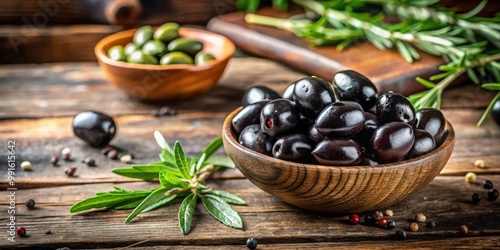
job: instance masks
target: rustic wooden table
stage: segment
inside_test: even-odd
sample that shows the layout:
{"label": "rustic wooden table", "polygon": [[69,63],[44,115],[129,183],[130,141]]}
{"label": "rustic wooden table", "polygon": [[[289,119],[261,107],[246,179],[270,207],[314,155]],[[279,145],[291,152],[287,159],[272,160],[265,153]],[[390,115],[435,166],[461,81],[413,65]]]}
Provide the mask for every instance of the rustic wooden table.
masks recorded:
{"label": "rustic wooden table", "polygon": [[[146,189],[158,186],[158,183],[134,181],[112,174],[111,169],[125,164],[107,159],[96,149],[90,148],[74,137],[71,128],[72,116],[82,110],[99,110],[114,116],[119,126],[118,134],[112,144],[135,153],[135,163],[148,163],[157,159],[159,149],[153,139],[153,131],[158,130],[170,141],[180,140],[188,154],[198,154],[204,145],[220,134],[222,121],[229,112],[238,106],[244,90],[253,85],[264,84],[280,92],[291,82],[305,75],[268,60],[253,58],[234,58],[217,87],[202,96],[180,103],[147,104],[131,100],[124,94],[108,84],[96,63],[64,63],[33,65],[4,65],[0,67],[0,140],[2,144],[0,176],[0,217],[1,231],[0,248],[22,247],[36,249],[68,247],[72,249],[89,248],[120,248],[130,246],[139,249],[155,249],[159,245],[169,249],[245,249],[246,238],[253,237],[259,240],[259,249],[323,249],[356,247],[366,249],[411,248],[448,248],[491,249],[500,247],[500,200],[489,202],[484,198],[477,206],[470,203],[472,193],[486,194],[480,183],[487,178],[500,187],[500,128],[490,118],[479,128],[475,125],[492,95],[471,84],[460,86],[445,92],[442,111],[455,127],[457,138],[455,150],[445,169],[430,184],[401,203],[388,208],[393,210],[397,228],[407,229],[415,214],[422,213],[437,224],[436,228],[427,228],[421,223],[419,232],[408,232],[408,238],[403,241],[396,239],[395,231],[363,225],[352,226],[347,223],[348,215],[317,214],[290,206],[255,187],[236,169],[218,174],[208,181],[209,186],[234,192],[245,200],[249,205],[234,207],[243,216],[244,230],[228,228],[216,221],[200,207],[196,209],[193,227],[189,235],[182,235],[177,224],[177,203],[140,216],[126,226],[124,221],[130,211],[108,211],[98,210],[76,214],[68,212],[71,205],[100,191],[107,191],[117,186],[127,189]],[[22,171],[18,165],[15,171],[15,225],[26,227],[28,236],[15,238],[15,243],[7,240],[10,206],[7,176],[7,144],[15,139],[15,155],[17,164],[26,160],[32,163],[32,171]],[[74,162],[62,162],[56,168],[49,163],[51,155],[66,147],[72,148]],[[150,111],[168,104],[178,110],[178,115],[158,118],[150,116]],[[479,175],[475,184],[465,184],[464,175],[472,170]],[[88,156],[95,158],[98,166],[91,169],[79,161]],[[78,166],[77,177],[69,178],[64,173],[64,167]],[[36,199],[36,209],[28,210],[23,203],[28,198]],[[483,169],[473,167],[476,159],[483,159],[488,167]],[[460,233],[460,225],[466,225],[470,231],[466,234]],[[44,234],[49,228],[53,234]]]}

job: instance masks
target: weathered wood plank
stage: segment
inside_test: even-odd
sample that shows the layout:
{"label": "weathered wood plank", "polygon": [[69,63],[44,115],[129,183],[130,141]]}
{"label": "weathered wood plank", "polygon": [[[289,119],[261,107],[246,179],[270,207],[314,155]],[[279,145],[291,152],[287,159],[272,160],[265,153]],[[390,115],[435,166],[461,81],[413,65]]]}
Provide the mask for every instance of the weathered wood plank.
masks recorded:
{"label": "weathered wood plank", "polygon": [[[39,249],[51,247],[91,248],[124,247],[145,240],[141,246],[156,246],[161,245],[176,246],[181,245],[185,247],[215,245],[219,246],[242,245],[249,236],[257,238],[262,246],[280,249],[290,248],[297,249],[303,246],[359,246],[363,248],[371,247],[375,242],[375,249],[394,244],[403,244],[394,237],[395,231],[364,225],[353,226],[347,223],[347,215],[334,215],[314,213],[292,207],[259,190],[247,180],[240,180],[208,181],[210,186],[234,192],[246,200],[248,206],[233,206],[241,215],[245,224],[244,230],[230,229],[217,222],[206,213],[200,205],[196,209],[193,228],[189,235],[183,236],[177,226],[177,202],[172,205],[138,217],[127,226],[122,223],[130,211],[112,211],[98,210],[76,214],[69,214],[69,208],[72,204],[97,192],[110,190],[114,184],[95,184],[32,189],[28,190],[20,189],[16,191],[16,205],[17,224],[27,227],[29,237],[17,238],[15,243],[6,246],[35,247]],[[437,228],[427,228],[421,222],[419,232],[408,232],[409,238],[403,243],[418,247],[432,246],[433,242],[445,246],[455,247],[460,242],[472,247],[481,247],[495,246],[498,242],[500,234],[500,210],[499,201],[489,202],[484,199],[476,206],[469,202],[471,194],[475,192],[482,194],[487,193],[480,185],[466,184],[461,177],[451,177],[439,176],[427,186],[404,201],[389,208],[395,212],[391,219],[397,222],[397,228],[406,229],[416,213],[422,213],[437,224]],[[126,189],[148,189],[159,185],[152,183],[142,182],[117,185]],[[34,198],[37,203],[37,209],[29,210],[21,203],[27,198]],[[500,175],[478,177],[478,182],[488,178],[495,183],[500,183]],[[7,201],[3,198],[0,202],[0,213],[7,214]],[[469,233],[465,236],[458,231],[461,224],[468,225]],[[0,223],[8,223],[7,218],[1,216]],[[6,198],[6,191],[1,191],[0,196]],[[49,235],[43,233],[49,229],[54,233]]]}

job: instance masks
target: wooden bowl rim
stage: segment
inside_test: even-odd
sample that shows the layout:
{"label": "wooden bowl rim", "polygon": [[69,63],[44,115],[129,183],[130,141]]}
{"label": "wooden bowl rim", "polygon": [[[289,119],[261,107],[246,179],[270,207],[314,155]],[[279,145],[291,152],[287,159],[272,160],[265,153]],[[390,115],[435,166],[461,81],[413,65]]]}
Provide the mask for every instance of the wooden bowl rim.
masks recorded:
{"label": "wooden bowl rim", "polygon": [[185,64],[165,65],[137,64],[113,60],[107,56],[107,53],[104,49],[105,46],[116,41],[116,40],[123,39],[132,38],[135,32],[138,28],[126,30],[114,33],[105,37],[98,42],[94,48],[94,52],[97,58],[103,62],[112,66],[130,69],[159,70],[177,70],[182,69],[199,71],[205,69],[210,68],[214,65],[227,60],[234,54],[235,46],[227,37],[213,32],[194,28],[180,27],[179,32],[182,38],[182,34],[200,34],[213,37],[222,41],[221,44],[224,44],[224,52],[217,56],[215,60],[202,65],[193,65]]}
{"label": "wooden bowl rim", "polygon": [[390,168],[403,169],[407,167],[416,166],[421,165],[418,163],[427,161],[431,156],[442,153],[446,149],[453,145],[455,138],[455,132],[453,127],[447,119],[445,130],[446,138],[441,145],[430,153],[408,160],[400,161],[393,163],[386,163],[373,166],[363,166],[359,165],[353,166],[333,166],[313,164],[309,164],[292,162],[279,159],[251,150],[243,146],[234,138],[231,123],[232,118],[244,107],[240,106],[229,114],[224,121],[223,126],[223,137],[229,142],[231,146],[236,148],[241,151],[247,153],[253,157],[263,158],[263,159],[272,163],[276,166],[281,166],[295,164],[298,166],[308,167],[315,167],[320,170],[344,169],[342,170],[356,171],[363,169],[380,170]]}

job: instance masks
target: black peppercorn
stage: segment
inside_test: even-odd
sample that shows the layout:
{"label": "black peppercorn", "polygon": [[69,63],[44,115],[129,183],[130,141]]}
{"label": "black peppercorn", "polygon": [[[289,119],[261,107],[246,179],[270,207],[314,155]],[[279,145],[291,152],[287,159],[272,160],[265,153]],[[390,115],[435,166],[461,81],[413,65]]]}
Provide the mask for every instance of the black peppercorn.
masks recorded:
{"label": "black peppercorn", "polygon": [[397,238],[403,240],[407,238],[407,234],[405,230],[401,229],[400,229],[396,231],[396,234]]}
{"label": "black peppercorn", "polygon": [[59,159],[60,158],[56,155],[53,155],[50,160],[50,162],[53,166],[57,166]]}
{"label": "black peppercorn", "polygon": [[426,226],[428,227],[426,228],[435,228],[436,227],[436,223],[433,221],[429,221]]}
{"label": "black peppercorn", "polygon": [[474,204],[478,204],[480,202],[481,198],[482,198],[480,194],[476,193],[473,193],[472,196],[472,203]]}
{"label": "black peppercorn", "polygon": [[32,199],[28,199],[25,201],[25,205],[30,209],[33,209],[35,206],[35,201]]}
{"label": "black peppercorn", "polygon": [[112,150],[108,152],[106,156],[108,157],[106,158],[113,159],[117,159],[118,157],[118,151],[116,149],[112,149]]}
{"label": "black peppercorn", "polygon": [[387,227],[385,228],[392,230],[390,229],[394,229],[396,225],[395,221],[392,220],[387,223]]}
{"label": "black peppercorn", "polygon": [[252,250],[256,249],[258,244],[257,245],[257,240],[254,238],[248,238],[246,242],[246,245],[248,249],[252,249]]}
{"label": "black peppercorn", "polygon": [[492,189],[493,187],[493,183],[489,180],[484,180],[483,184],[483,188],[486,189]]}
{"label": "black peppercorn", "polygon": [[490,201],[494,201],[498,198],[499,194],[498,190],[496,189],[490,189],[488,192],[488,200]]}
{"label": "black peppercorn", "polygon": [[74,176],[75,173],[77,168],[73,166],[65,169],[65,174],[70,177]]}
{"label": "black peppercorn", "polygon": [[369,225],[375,225],[377,222],[378,221],[373,218],[373,214],[369,213],[371,214],[366,214],[364,217],[364,224]]}

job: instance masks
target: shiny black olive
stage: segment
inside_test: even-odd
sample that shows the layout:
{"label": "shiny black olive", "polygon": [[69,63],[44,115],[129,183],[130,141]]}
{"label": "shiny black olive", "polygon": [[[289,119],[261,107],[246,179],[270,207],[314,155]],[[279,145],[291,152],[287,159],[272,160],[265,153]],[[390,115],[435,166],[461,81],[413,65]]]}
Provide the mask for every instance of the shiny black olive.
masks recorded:
{"label": "shiny black olive", "polygon": [[362,106],[364,110],[368,110],[374,106],[377,101],[378,95],[376,86],[367,78],[361,74],[355,71],[351,70],[344,70],[336,73],[333,78],[334,87],[334,91],[338,98],[343,101],[354,101],[358,103]]}
{"label": "shiny black olive", "polygon": [[316,143],[318,143],[326,138],[325,136],[318,132],[314,125],[312,125],[307,132],[308,137],[311,139]]}
{"label": "shiny black olive", "polygon": [[293,95],[294,89],[296,82],[294,82],[290,84],[285,90],[282,95],[283,100],[284,99],[287,99],[293,101]]}
{"label": "shiny black olive", "polygon": [[413,106],[407,98],[400,94],[390,92],[381,95],[378,99],[376,106],[376,112],[381,124],[392,122],[404,122],[410,125],[413,125],[415,118],[415,110]]}
{"label": "shiny black olive", "polygon": [[240,144],[248,148],[257,152],[271,156],[272,154],[273,138],[266,134],[262,132],[259,124],[254,124],[246,127],[240,134],[238,139]]}
{"label": "shiny black olive", "polygon": [[365,113],[360,105],[357,103],[349,101],[340,101],[331,104],[324,108],[323,110],[316,119],[315,126],[319,133],[329,137],[347,137],[355,135],[363,129],[365,121]]}
{"label": "shiny black olive", "polygon": [[260,116],[260,122],[262,131],[267,134],[271,136],[283,135],[294,130],[299,122],[300,115],[296,107],[295,103],[289,100],[283,99],[277,99],[271,101],[265,105],[262,109]]}
{"label": "shiny black olive", "polygon": [[432,108],[425,108],[419,109],[416,113],[416,117],[415,121],[414,128],[424,130],[428,132],[433,136],[436,143],[440,144],[444,134],[445,124],[445,119],[443,115],[440,110]]}
{"label": "shiny black olive", "polygon": [[500,99],[498,99],[495,103],[490,114],[494,121],[500,126]]}
{"label": "shiny black olive", "polygon": [[328,105],[335,101],[335,97],[330,83],[321,78],[315,77],[308,77],[298,80],[295,84],[293,95],[293,100],[295,101],[300,112],[305,115],[314,118],[316,118],[321,111]]}
{"label": "shiny black olive", "polygon": [[370,150],[378,163],[386,163],[395,162],[401,160],[408,154],[412,147],[415,139],[412,127],[406,123],[402,122],[392,122],[379,126],[374,132],[370,141]]}
{"label": "shiny black olive", "polygon": [[276,158],[289,161],[305,163],[311,162],[312,158],[311,153],[315,145],[315,143],[305,135],[301,134],[293,134],[291,135],[287,135],[276,140],[272,150],[273,156]]}
{"label": "shiny black olive", "polygon": [[243,129],[249,125],[254,124],[259,124],[260,118],[260,113],[262,109],[269,101],[261,101],[259,102],[253,103],[248,105],[244,107],[236,114],[232,120],[232,126],[236,134],[240,134]]}
{"label": "shiny black olive", "polygon": [[360,146],[354,141],[350,139],[345,139],[340,138],[336,139],[326,139],[317,144],[315,148],[312,153],[318,162],[325,165],[340,166],[355,165],[359,163],[362,159],[362,155]]}
{"label": "shiny black olive", "polygon": [[353,137],[353,139],[363,146],[368,146],[369,144],[370,139],[374,131],[378,128],[379,124],[379,122],[378,117],[374,114],[369,112],[365,112],[365,120],[363,129]]}
{"label": "shiny black olive", "polygon": [[282,97],[281,96],[273,90],[265,86],[253,86],[246,91],[242,98],[242,106],[246,106],[249,104],[261,101],[278,99]]}
{"label": "shiny black olive", "polygon": [[107,145],[114,137],[117,131],[117,127],[114,120],[109,116],[100,112],[92,111],[84,111],[75,115],[72,123],[73,131],[76,136],[89,144],[94,147],[98,147]]}
{"label": "shiny black olive", "polygon": [[428,132],[424,130],[419,129],[415,129],[414,132],[415,140],[413,145],[408,155],[409,159],[418,157],[419,156],[423,155],[430,152],[435,149],[436,145],[435,141],[431,134]]}

